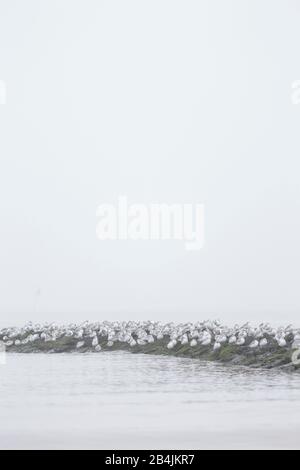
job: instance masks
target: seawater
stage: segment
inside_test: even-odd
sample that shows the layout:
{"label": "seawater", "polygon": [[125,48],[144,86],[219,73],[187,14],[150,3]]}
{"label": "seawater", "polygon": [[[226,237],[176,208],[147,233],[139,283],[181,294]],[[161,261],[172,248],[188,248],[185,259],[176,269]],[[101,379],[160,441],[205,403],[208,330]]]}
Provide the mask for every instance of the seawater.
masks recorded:
{"label": "seawater", "polygon": [[193,359],[155,356],[122,352],[104,352],[95,354],[7,354],[6,365],[0,365],[0,449],[7,449],[74,449],[124,449],[263,448],[300,448],[300,375],[286,373],[278,370],[266,371],[208,363]]}

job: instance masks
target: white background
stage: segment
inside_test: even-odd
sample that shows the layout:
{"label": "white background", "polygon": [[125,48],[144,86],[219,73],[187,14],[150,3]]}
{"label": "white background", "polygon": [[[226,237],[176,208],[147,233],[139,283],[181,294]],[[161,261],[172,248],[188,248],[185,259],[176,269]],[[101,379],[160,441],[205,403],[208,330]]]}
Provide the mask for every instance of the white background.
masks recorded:
{"label": "white background", "polygon": [[[225,322],[252,320],[297,323],[300,309],[300,231],[299,140],[300,106],[291,105],[292,82],[300,78],[299,48],[300,40],[300,8],[298,0],[187,0],[116,1],[86,0],[0,0],[0,79],[7,83],[7,104],[0,107],[0,322],[18,323],[30,320],[57,320],[153,318],[179,320],[219,317]],[[201,252],[186,252],[181,242],[100,242],[96,237],[96,210],[99,203],[115,203],[120,194],[126,195],[132,203],[206,203],[206,246]],[[38,287],[42,294],[35,299]]]}

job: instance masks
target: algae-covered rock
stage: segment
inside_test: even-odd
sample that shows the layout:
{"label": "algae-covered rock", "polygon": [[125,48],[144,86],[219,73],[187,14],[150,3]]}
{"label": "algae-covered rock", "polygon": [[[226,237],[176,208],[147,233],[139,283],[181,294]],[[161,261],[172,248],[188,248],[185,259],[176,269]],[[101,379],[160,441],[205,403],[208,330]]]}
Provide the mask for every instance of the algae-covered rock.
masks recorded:
{"label": "algae-covered rock", "polygon": [[261,325],[257,329],[247,325],[228,328],[215,321],[176,324],[172,323],[149,322],[110,322],[88,323],[77,325],[58,326],[54,324],[38,325],[29,324],[21,328],[7,328],[0,331],[0,339],[3,343],[8,353],[74,353],[81,354],[94,352],[98,354],[109,351],[129,351],[136,354],[166,355],[178,357],[184,357],[206,361],[214,361],[226,364],[240,365],[270,369],[279,368],[292,372],[300,372],[300,365],[291,359],[295,351],[292,347],[300,336],[300,332],[290,327],[273,330],[270,325]]}

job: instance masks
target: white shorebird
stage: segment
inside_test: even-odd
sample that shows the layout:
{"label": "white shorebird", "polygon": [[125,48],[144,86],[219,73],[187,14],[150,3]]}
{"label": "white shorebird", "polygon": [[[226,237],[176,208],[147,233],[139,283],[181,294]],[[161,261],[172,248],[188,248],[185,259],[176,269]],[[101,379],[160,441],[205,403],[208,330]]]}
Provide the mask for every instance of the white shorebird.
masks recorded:
{"label": "white shorebird", "polygon": [[294,341],[299,341],[300,343],[300,331],[297,331],[294,335]]}
{"label": "white shorebird", "polygon": [[184,334],[181,338],[180,342],[181,342],[182,345],[184,345],[188,344],[188,338],[186,334]]}
{"label": "white shorebird", "polygon": [[221,345],[226,343],[227,341],[227,336],[223,333],[218,335],[215,337],[216,342],[220,343]]}
{"label": "white shorebird", "polygon": [[280,337],[282,338],[278,338],[278,345],[281,347],[286,347],[287,345],[287,343],[284,337]]}
{"label": "white shorebird", "polygon": [[229,344],[236,344],[237,343],[237,339],[236,336],[231,336],[229,339]]}
{"label": "white shorebird", "polygon": [[29,347],[35,342],[38,349],[40,342],[49,343],[49,351],[59,339],[67,339],[62,343],[70,346],[70,350],[75,349],[80,349],[85,346],[84,351],[92,348],[101,351],[100,340],[106,342],[108,348],[112,348],[116,343],[123,343],[133,348],[138,345],[147,348],[150,344],[154,344],[158,341],[168,349],[173,349],[177,343],[189,347],[210,348],[215,351],[228,344],[242,347],[250,344],[250,349],[265,348],[269,343],[272,347],[296,349],[300,349],[300,329],[294,330],[291,325],[274,329],[269,324],[261,323],[258,327],[254,328],[247,323],[241,326],[236,325],[229,328],[224,326],[218,321],[206,321],[193,323],[188,322],[179,324],[144,321],[116,322],[112,323],[107,321],[92,323],[85,322],[79,325],[73,324],[61,326],[54,323],[36,324],[29,323],[20,328],[8,328],[0,330],[0,338],[7,347],[13,346],[18,347]]}
{"label": "white shorebird", "polygon": [[202,346],[207,346],[211,345],[211,336],[206,336],[202,341],[202,343],[201,341]]}

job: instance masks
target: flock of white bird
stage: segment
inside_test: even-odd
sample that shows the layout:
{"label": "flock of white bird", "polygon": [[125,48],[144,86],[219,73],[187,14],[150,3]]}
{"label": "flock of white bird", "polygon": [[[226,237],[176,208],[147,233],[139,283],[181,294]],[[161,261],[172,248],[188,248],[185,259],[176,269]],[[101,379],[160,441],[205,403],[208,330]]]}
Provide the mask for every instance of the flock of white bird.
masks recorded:
{"label": "flock of white bird", "polygon": [[283,348],[300,348],[300,329],[296,330],[290,325],[286,327],[273,328],[268,324],[262,324],[255,328],[248,323],[241,326],[228,327],[222,326],[219,321],[209,321],[179,324],[148,321],[144,322],[131,321],[127,322],[105,322],[93,323],[85,322],[79,325],[73,324],[66,326],[60,326],[54,323],[41,325],[29,323],[21,328],[8,328],[0,330],[0,338],[7,348],[22,346],[30,343],[47,342],[53,342],[65,338],[72,338],[74,342],[74,347],[79,350],[85,347],[92,348],[97,352],[101,351],[101,343],[110,349],[116,342],[127,343],[130,347],[141,346],[163,340],[169,350],[173,349],[177,345],[188,345],[193,348],[199,345],[210,348],[215,351],[220,349],[227,344],[254,349],[265,348],[270,344]]}

